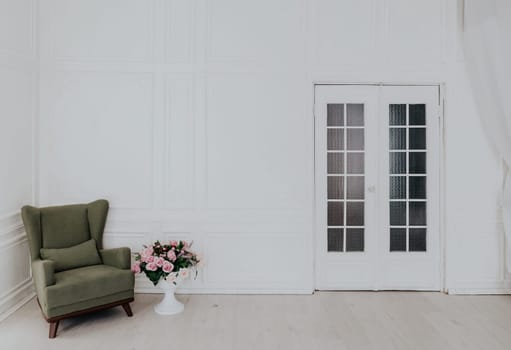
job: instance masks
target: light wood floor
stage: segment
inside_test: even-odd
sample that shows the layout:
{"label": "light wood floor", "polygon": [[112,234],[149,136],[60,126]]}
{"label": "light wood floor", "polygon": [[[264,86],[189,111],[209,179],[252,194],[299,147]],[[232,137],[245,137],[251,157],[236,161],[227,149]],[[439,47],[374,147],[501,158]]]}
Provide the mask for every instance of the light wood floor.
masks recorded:
{"label": "light wood floor", "polygon": [[208,295],[178,296],[186,305],[185,312],[178,316],[157,316],[151,307],[160,300],[161,295],[138,294],[132,307],[135,316],[128,319],[120,307],[92,315],[61,321],[57,338],[52,340],[47,339],[48,326],[41,315],[34,299],[0,324],[0,349],[114,349],[209,349],[261,350],[266,349],[292,350],[299,349],[359,349],[363,350],[432,349],[482,349],[486,350],[511,349],[511,296],[450,296],[438,293],[398,292],[321,292],[310,296],[266,295]]}

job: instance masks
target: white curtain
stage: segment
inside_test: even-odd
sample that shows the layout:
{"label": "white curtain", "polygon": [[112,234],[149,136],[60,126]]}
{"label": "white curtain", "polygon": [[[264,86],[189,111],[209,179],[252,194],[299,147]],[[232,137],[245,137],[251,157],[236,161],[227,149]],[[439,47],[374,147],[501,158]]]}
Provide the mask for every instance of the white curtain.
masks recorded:
{"label": "white curtain", "polygon": [[499,213],[504,227],[506,247],[506,263],[507,271],[511,273],[511,176],[509,172],[511,165],[511,0],[464,0],[463,9],[464,14],[463,18],[462,39],[468,75],[471,83],[473,94],[485,133],[503,163],[502,186],[499,201]]}

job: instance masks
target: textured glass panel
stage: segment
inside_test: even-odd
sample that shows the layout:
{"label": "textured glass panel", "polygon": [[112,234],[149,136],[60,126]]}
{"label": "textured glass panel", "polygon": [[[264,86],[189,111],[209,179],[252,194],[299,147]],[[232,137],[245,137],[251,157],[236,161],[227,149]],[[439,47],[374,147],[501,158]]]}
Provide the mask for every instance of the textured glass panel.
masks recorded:
{"label": "textured glass panel", "polygon": [[389,187],[390,199],[406,199],[406,177],[402,176],[391,176],[390,179]]}
{"label": "textured glass panel", "polygon": [[344,104],[328,104],[327,107],[327,126],[343,126],[344,124]]}
{"label": "textured glass panel", "polygon": [[352,252],[357,251],[364,251],[364,229],[362,228],[350,228],[346,229],[346,251]]}
{"label": "textured glass panel", "polygon": [[364,188],[365,190],[364,181],[366,179],[362,176],[350,176],[348,177],[347,178],[347,199],[364,199]]}
{"label": "textured glass panel", "polygon": [[327,176],[328,182],[327,181],[328,194],[328,199],[343,199],[344,197],[344,177],[338,176],[329,176],[328,178]]}
{"label": "textured glass panel", "polygon": [[405,174],[406,172],[406,153],[404,152],[393,152],[389,154],[389,165],[390,173],[393,174]]}
{"label": "textured glass panel", "polygon": [[404,104],[392,104],[390,105],[389,106],[389,124],[392,125],[406,125],[406,105]]}
{"label": "textured glass panel", "polygon": [[390,251],[406,251],[406,229],[404,228],[391,228],[390,231]]}
{"label": "textured glass panel", "polygon": [[327,170],[328,174],[340,174],[344,173],[344,154],[342,153],[329,153],[327,156]]}
{"label": "textured glass panel", "polygon": [[409,173],[412,174],[426,174],[426,152],[413,152],[409,153]]}
{"label": "textured glass panel", "polygon": [[360,129],[356,128],[358,129],[347,129],[347,149],[350,150],[364,150],[364,129]]}
{"label": "textured glass panel", "polygon": [[330,150],[343,150],[344,148],[344,129],[328,129],[327,132],[327,149]]}
{"label": "textured glass panel", "polygon": [[409,131],[409,149],[418,150],[416,149],[425,150],[426,148],[426,129],[424,128],[410,128]]}
{"label": "textured glass panel", "polygon": [[343,226],[344,224],[344,203],[342,202],[328,202],[328,226]]}
{"label": "textured glass panel", "polygon": [[391,202],[389,203],[390,209],[390,225],[395,226],[402,226],[406,225],[406,202]]}
{"label": "textured glass panel", "polygon": [[340,228],[328,228],[327,237],[327,242],[328,247],[327,248],[329,252],[342,252],[343,250],[343,234],[344,229]]}
{"label": "textured glass panel", "polygon": [[409,229],[409,251],[426,251],[426,229],[424,228],[413,228]]}
{"label": "textured glass panel", "polygon": [[363,174],[364,172],[364,153],[348,153],[347,156],[347,173],[352,174]]}
{"label": "textured glass panel", "polygon": [[363,226],[364,224],[364,203],[362,202],[347,202],[346,205],[346,225],[349,226]]}
{"label": "textured glass panel", "polygon": [[406,149],[406,129],[404,128],[390,128],[389,131],[389,146],[391,150]]}
{"label": "textured glass panel", "polygon": [[410,177],[409,178],[409,198],[412,199],[426,199],[426,177],[422,176],[412,176]]}
{"label": "textured glass panel", "polygon": [[409,202],[409,225],[412,226],[421,226],[426,225],[426,202]]}
{"label": "textured glass panel", "polygon": [[425,104],[410,104],[409,107],[409,125],[426,125],[426,117],[425,119],[426,113],[426,108]]}
{"label": "textured glass panel", "polygon": [[347,125],[350,126],[363,126],[364,124],[364,105],[362,104],[348,104],[347,107]]}

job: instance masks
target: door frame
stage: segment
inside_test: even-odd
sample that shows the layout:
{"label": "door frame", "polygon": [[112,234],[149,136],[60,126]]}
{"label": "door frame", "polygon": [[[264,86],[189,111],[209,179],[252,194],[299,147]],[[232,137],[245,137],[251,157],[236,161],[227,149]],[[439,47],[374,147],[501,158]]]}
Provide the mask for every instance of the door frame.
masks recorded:
{"label": "door frame", "polygon": [[315,113],[316,89],[317,86],[398,86],[406,87],[419,86],[425,86],[436,87],[438,90],[439,112],[438,121],[438,138],[439,142],[438,153],[438,168],[439,191],[438,198],[439,242],[439,284],[441,292],[446,293],[446,263],[447,259],[446,254],[446,240],[445,227],[446,229],[445,204],[445,114],[446,92],[446,82],[343,82],[321,81],[313,81],[312,88],[313,153],[313,194],[313,225],[314,229],[312,237],[313,261],[313,292],[318,290],[317,280],[318,270],[317,257],[317,245],[319,234],[318,229],[316,207],[317,201],[316,156],[316,117]]}

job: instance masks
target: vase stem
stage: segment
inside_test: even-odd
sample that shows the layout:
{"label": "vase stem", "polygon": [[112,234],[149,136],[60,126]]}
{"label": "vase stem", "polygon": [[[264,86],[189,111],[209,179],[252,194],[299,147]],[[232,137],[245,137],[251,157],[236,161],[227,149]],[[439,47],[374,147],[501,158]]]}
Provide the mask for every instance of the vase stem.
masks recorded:
{"label": "vase stem", "polygon": [[175,298],[175,294],[176,286],[173,282],[169,282],[165,280],[161,280],[157,285],[163,290],[164,294],[164,298],[159,304],[154,307],[155,312],[161,315],[174,315],[179,313],[184,310],[184,305]]}

